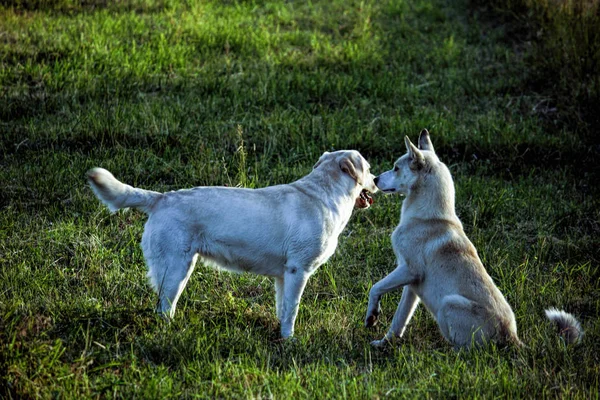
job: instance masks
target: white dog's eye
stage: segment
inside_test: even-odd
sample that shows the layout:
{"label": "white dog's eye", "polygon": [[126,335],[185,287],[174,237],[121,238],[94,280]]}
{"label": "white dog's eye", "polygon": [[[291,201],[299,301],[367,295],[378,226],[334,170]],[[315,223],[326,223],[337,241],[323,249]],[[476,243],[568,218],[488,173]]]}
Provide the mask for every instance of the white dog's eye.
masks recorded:
{"label": "white dog's eye", "polygon": [[393,171],[396,172],[398,172],[399,168],[398,166],[394,166],[394,167]]}

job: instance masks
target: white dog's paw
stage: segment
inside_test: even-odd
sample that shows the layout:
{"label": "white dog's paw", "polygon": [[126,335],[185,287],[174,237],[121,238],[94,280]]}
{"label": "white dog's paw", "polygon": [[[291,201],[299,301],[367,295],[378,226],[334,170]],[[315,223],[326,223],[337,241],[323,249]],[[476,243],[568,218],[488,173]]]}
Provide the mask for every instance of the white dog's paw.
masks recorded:
{"label": "white dog's paw", "polygon": [[376,348],[382,348],[388,345],[389,343],[389,341],[385,338],[379,340],[375,340],[370,343],[371,345],[372,346]]}
{"label": "white dog's paw", "polygon": [[161,320],[168,324],[169,324],[172,322],[173,318],[169,312],[170,311],[163,311],[159,309],[155,311],[157,315],[160,319]]}

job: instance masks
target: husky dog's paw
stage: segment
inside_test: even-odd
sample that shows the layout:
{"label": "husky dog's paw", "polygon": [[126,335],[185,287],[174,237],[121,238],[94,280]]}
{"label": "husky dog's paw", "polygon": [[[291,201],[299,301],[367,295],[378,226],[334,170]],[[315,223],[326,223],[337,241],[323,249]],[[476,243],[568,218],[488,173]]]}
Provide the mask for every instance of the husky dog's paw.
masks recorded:
{"label": "husky dog's paw", "polygon": [[389,343],[389,342],[385,337],[379,340],[375,340],[370,343],[371,345],[372,346],[376,348],[382,348],[388,345]]}
{"label": "husky dog's paw", "polygon": [[375,326],[377,323],[378,316],[377,313],[375,313],[368,316],[367,317],[365,321],[365,327],[369,328]]}
{"label": "husky dog's paw", "polygon": [[381,307],[380,304],[377,304],[377,307],[371,312],[368,311],[367,314],[365,321],[365,327],[369,328],[374,326],[377,324],[378,316],[379,316],[381,311]]}

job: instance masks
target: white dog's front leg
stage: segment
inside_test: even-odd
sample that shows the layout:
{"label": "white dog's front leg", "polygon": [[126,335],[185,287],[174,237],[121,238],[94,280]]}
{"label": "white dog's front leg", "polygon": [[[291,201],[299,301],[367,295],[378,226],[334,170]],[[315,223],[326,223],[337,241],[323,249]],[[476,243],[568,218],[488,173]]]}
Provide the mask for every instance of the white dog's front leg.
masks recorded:
{"label": "white dog's front leg", "polygon": [[377,320],[380,310],[379,302],[382,295],[400,287],[416,282],[416,278],[409,270],[403,261],[397,268],[388,275],[373,286],[370,291],[366,317],[365,322],[365,326],[368,327],[374,326]]}
{"label": "white dog's front leg", "polygon": [[283,301],[284,285],[284,281],[283,277],[276,277],[274,278],[275,284],[275,294],[276,312],[277,318],[281,321],[282,317]]}
{"label": "white dog's front leg", "polygon": [[306,273],[302,268],[296,267],[286,267],[283,280],[283,298],[280,321],[281,325],[281,334],[284,339],[293,336],[295,320],[297,315],[301,297],[310,274]]}
{"label": "white dog's front leg", "polygon": [[419,303],[419,297],[415,294],[410,285],[408,285],[403,288],[402,296],[397,309],[394,315],[390,328],[382,340],[376,340],[370,343],[375,347],[379,347],[384,345],[397,337],[402,337],[408,324],[414,313]]}

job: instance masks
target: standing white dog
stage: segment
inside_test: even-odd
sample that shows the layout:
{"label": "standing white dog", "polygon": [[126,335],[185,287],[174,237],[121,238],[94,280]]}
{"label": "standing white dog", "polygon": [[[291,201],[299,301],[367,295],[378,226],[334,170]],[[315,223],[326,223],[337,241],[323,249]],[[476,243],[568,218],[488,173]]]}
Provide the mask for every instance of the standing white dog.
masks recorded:
{"label": "standing white dog", "polygon": [[281,324],[282,338],[292,337],[301,296],[310,275],[333,254],[338,242],[338,237],[347,224],[354,207],[367,208],[373,201],[368,193],[377,191],[369,165],[359,152],[351,150],[323,153],[310,174],[293,183],[257,189],[214,187],[202,187],[163,193],[134,188],[119,181],[107,170],[95,168],[87,172],[88,180],[95,194],[112,211],[129,207],[137,208],[149,215],[142,239],[142,248],[149,269],[148,277],[160,300],[158,311],[172,318],[179,298],[192,272],[198,256],[206,264],[238,272],[248,272],[275,277],[276,312]]}
{"label": "standing white dog", "polygon": [[[457,348],[468,347],[492,340],[502,344],[512,343],[520,346],[514,314],[511,308],[484,268],[475,248],[464,233],[462,225],[455,212],[455,196],[453,180],[448,168],[437,158],[427,130],[423,130],[420,135],[417,149],[405,136],[408,153],[396,161],[393,170],[385,172],[374,180],[381,192],[404,194],[406,198],[403,203],[400,222],[392,235],[392,243],[398,265],[394,271],[373,286],[370,292],[366,321],[367,328],[375,324],[380,310],[380,299],[383,294],[404,286],[402,296],[390,328],[383,339],[372,342],[373,346],[380,346],[396,337],[402,336],[420,300],[433,315],[444,337]],[[573,316],[562,311],[551,309],[546,311],[548,318],[557,324],[566,341],[570,343],[580,342],[583,333],[581,326]]]}

